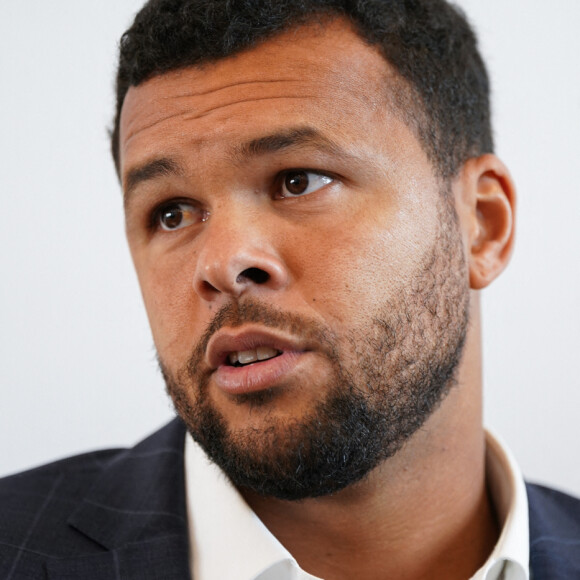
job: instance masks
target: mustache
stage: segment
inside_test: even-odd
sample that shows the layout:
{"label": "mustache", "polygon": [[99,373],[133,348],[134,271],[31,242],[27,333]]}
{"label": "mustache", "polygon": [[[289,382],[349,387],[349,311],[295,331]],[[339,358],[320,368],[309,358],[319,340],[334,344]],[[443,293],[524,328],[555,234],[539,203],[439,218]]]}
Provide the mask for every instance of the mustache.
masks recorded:
{"label": "mustache", "polygon": [[286,332],[309,342],[316,343],[332,359],[337,359],[335,334],[326,326],[312,318],[284,311],[270,304],[252,299],[247,299],[242,302],[232,302],[225,305],[218,310],[206,328],[201,338],[195,347],[187,365],[188,376],[193,377],[198,375],[209,342],[213,335],[225,327],[235,328],[250,323],[255,323]]}

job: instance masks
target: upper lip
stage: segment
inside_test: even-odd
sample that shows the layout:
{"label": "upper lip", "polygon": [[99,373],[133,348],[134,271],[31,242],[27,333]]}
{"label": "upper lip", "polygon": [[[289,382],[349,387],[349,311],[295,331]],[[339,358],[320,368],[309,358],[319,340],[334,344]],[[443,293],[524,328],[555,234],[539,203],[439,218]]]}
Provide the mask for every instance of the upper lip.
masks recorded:
{"label": "upper lip", "polygon": [[259,347],[269,347],[284,352],[290,351],[295,352],[304,351],[305,349],[296,338],[289,337],[280,332],[271,329],[255,328],[254,329],[245,327],[241,329],[226,329],[216,332],[209,341],[206,351],[206,361],[211,369],[216,369],[227,362],[228,355],[233,352],[238,352],[257,349]]}

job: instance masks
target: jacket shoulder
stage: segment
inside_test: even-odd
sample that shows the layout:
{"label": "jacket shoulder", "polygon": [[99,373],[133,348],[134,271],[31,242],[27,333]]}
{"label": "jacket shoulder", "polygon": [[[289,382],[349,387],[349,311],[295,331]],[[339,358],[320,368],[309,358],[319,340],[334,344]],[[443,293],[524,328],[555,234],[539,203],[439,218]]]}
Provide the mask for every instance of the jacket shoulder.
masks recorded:
{"label": "jacket shoulder", "polygon": [[16,508],[20,503],[29,504],[32,499],[59,493],[54,484],[61,478],[67,489],[67,497],[74,497],[84,489],[86,483],[90,483],[95,475],[102,470],[103,466],[125,450],[121,449],[107,449],[73,456],[43,465],[21,472],[0,478],[0,504],[4,509],[12,507]]}
{"label": "jacket shoulder", "polygon": [[[51,578],[93,578],[93,571],[100,578],[116,577],[109,571],[117,565],[123,549],[134,550],[135,541],[143,541],[147,548],[150,540],[156,541],[178,529],[185,541],[177,544],[186,553],[185,515],[182,462],[185,427],[175,420],[130,449],[112,449],[92,452],[65,459],[0,479],[0,578],[39,579],[49,574]],[[144,575],[144,564],[134,578],[157,577]],[[75,562],[82,562],[82,573],[78,572]],[[134,562],[130,553],[126,558],[128,563]],[[62,574],[63,566],[69,571],[70,575]],[[98,575],[101,564],[106,572]],[[146,548],[143,562],[148,562]]]}
{"label": "jacket shoulder", "polygon": [[580,577],[580,499],[574,497],[560,491],[539,485],[527,484],[530,525],[530,563],[535,576],[539,580],[544,579],[573,578]]}

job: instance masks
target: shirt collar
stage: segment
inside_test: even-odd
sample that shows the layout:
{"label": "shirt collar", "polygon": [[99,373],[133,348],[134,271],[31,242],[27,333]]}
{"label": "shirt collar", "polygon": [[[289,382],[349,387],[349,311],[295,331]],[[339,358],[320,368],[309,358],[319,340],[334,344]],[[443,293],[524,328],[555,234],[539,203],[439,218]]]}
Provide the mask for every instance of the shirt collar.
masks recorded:
{"label": "shirt collar", "polygon": [[[209,580],[217,578],[236,578],[242,580],[318,580],[300,569],[295,559],[262,523],[219,467],[212,463],[190,436],[186,434],[185,455],[186,483],[192,577],[198,580]],[[527,495],[521,472],[510,451],[497,437],[487,432],[486,470],[489,490],[502,529],[499,540],[487,561],[470,580],[528,580],[529,538]]]}
{"label": "shirt collar", "polygon": [[254,580],[315,578],[309,575],[300,576],[297,562],[260,520],[222,471],[208,459],[200,447],[186,434],[185,456],[186,483],[192,577],[198,580],[209,580],[217,578],[235,578],[241,580]]}
{"label": "shirt collar", "polygon": [[499,437],[488,430],[486,434],[486,474],[488,488],[501,530],[500,536],[490,556],[484,565],[471,579],[475,580],[529,580],[529,531],[527,494],[523,477],[517,464],[509,449]]}

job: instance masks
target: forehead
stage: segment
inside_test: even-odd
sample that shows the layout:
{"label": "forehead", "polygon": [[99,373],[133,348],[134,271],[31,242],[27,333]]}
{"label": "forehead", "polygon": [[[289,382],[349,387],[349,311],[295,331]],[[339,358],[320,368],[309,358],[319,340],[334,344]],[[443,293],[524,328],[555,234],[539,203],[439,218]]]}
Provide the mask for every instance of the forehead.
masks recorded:
{"label": "forehead", "polygon": [[[217,146],[221,150],[256,137],[270,129],[282,130],[287,126],[308,125],[323,133],[331,131],[334,137],[362,146],[360,137],[361,127],[375,127],[388,121],[385,115],[389,81],[396,82],[396,75],[377,49],[365,43],[346,21],[336,19],[325,24],[306,25],[273,38],[248,51],[207,65],[175,71],[155,77],[138,86],[129,88],[121,113],[120,140],[120,157],[122,174],[126,174],[127,167],[143,162],[155,155],[178,155],[186,149],[192,154]],[[374,134],[367,131],[366,142],[371,142]]]}

